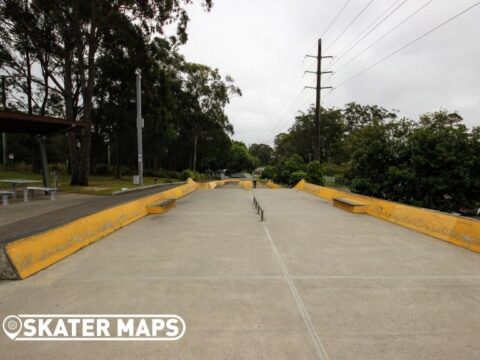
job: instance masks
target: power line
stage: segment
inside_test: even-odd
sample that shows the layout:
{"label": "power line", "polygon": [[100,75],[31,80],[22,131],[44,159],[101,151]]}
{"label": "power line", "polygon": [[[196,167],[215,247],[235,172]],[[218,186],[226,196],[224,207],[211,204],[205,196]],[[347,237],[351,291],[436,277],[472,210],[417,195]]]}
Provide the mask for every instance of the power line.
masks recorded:
{"label": "power line", "polygon": [[[303,102],[299,102],[303,97],[297,97],[296,101],[292,103],[293,105],[286,108],[287,110],[297,108],[297,112],[302,111],[309,102],[313,103],[310,105],[314,105],[313,102],[315,100],[315,96],[310,96],[305,98]],[[287,117],[268,132],[264,134],[262,138],[260,143],[264,143],[271,135],[279,132],[292,118]],[[324,99],[328,97],[335,89],[331,89],[322,99],[322,104],[324,103]],[[285,111],[281,115],[287,115]],[[303,92],[299,94],[300,96]]]}
{"label": "power line", "polygon": [[[295,79],[299,74],[300,70],[302,70],[304,61],[299,63],[299,64],[292,73],[292,78],[291,76],[289,83],[288,81],[289,86],[287,88],[287,92],[280,100],[272,114],[272,117],[275,118],[280,110],[287,104],[292,100],[291,98],[294,93],[293,91],[296,87],[298,83],[302,80],[302,78],[297,78],[296,82]],[[261,136],[257,136],[258,140],[264,133],[268,131],[269,125],[267,122],[261,129],[258,133]],[[315,43],[314,43],[308,51],[310,51],[310,49],[315,47]]]}
{"label": "power line", "polygon": [[344,34],[356,21],[367,9],[373,2],[375,0],[370,0],[354,18],[340,33],[337,37],[326,49],[327,52]]}
{"label": "power line", "polygon": [[[346,55],[353,49],[363,40],[374,31],[389,18],[409,0],[404,0],[397,6],[387,15],[371,29],[357,40],[351,46],[347,46],[344,50],[346,49],[346,51],[342,54],[335,58],[334,62],[331,64],[335,63]],[[383,13],[384,14],[389,11],[391,7],[387,10],[387,11]],[[378,19],[374,21],[376,22],[379,19],[377,18]],[[396,1],[394,4],[398,3]]]}
{"label": "power line", "polygon": [[335,22],[343,12],[348,5],[349,5],[352,0],[347,0],[343,7],[341,9],[330,23],[327,27],[323,33],[321,37],[323,38],[325,35],[329,30]]}
{"label": "power line", "polygon": [[[263,142],[267,141],[270,136],[274,135],[274,137],[280,133],[283,128],[290,122],[293,120],[289,117],[281,123],[281,124],[271,131],[264,137]],[[295,119],[298,115],[299,111],[301,111],[307,104],[311,103],[311,105],[315,105],[313,103],[315,99],[315,95],[312,92],[311,96],[307,97],[298,107],[296,111],[297,115],[295,115],[293,121],[295,121]]]}
{"label": "power line", "polygon": [[471,10],[477,6],[480,5],[480,1],[479,1],[462,11],[433,28],[405,45],[386,56],[380,60],[361,71],[340,84],[335,88],[337,89],[343,86],[361,75],[394,56],[395,55],[405,49],[439,29]]}
{"label": "power line", "polygon": [[[273,129],[269,132],[263,136],[261,143],[263,143],[267,141],[270,136],[274,134],[279,133],[282,128],[290,121],[292,120],[291,118],[287,118],[279,124]],[[315,98],[314,94],[312,92],[312,95],[304,99],[304,101],[300,103],[298,101],[294,104],[295,106],[298,104],[297,112],[303,111],[303,110],[310,102],[310,105],[314,106],[314,102]],[[335,90],[333,89],[325,95],[322,100],[322,104],[324,104],[324,100]],[[308,107],[305,112],[308,113]]]}
{"label": "power line", "polygon": [[[267,139],[273,134],[280,130],[289,121],[290,121],[290,117],[285,120],[281,121],[281,120],[274,125],[274,127],[270,128],[270,130],[263,133],[261,138],[260,139],[260,143],[262,143]],[[297,106],[303,98],[304,91],[303,93],[303,91],[296,95],[297,96],[293,102],[284,108],[284,111],[277,117],[282,118],[284,114],[288,117],[288,110],[297,107]]]}
{"label": "power line", "polygon": [[[301,78],[298,78],[293,84],[293,85],[288,87],[289,91],[280,100],[274,111],[272,112],[270,117],[275,120],[284,110],[289,104],[296,101],[300,93],[295,94],[292,90],[297,88],[297,84],[301,83]],[[262,128],[258,131],[256,139],[260,139],[264,134],[268,132],[271,126],[270,122],[266,122]]]}
{"label": "power line", "polygon": [[429,0],[428,2],[423,5],[411,14],[405,18],[399,23],[383,35],[368,46],[363,50],[348,61],[336,70],[337,73],[345,67],[351,63],[366,52],[367,51],[394,31],[406,22],[412,18],[429,5],[436,0]]}
{"label": "power line", "polygon": [[[384,15],[394,6],[401,0],[394,0],[394,2],[383,12],[371,23],[363,30],[361,31],[359,35],[352,40],[349,44],[342,49],[339,53],[340,54],[359,38],[361,36],[367,31],[369,30],[371,26],[372,26]],[[336,60],[332,61],[335,62],[335,61]]]}
{"label": "power line", "polygon": [[[287,96],[282,99],[286,100],[290,100],[286,102],[285,101],[281,101],[274,111],[273,116],[275,118],[279,112],[279,109],[282,109],[281,105],[285,104],[281,112],[282,116],[284,112],[290,109],[292,103],[295,106],[303,93],[304,92],[300,93],[295,97],[293,102],[291,102],[291,92],[289,92]],[[351,2],[353,0],[347,0],[343,6],[329,24],[323,33],[324,36],[329,30],[332,26],[341,15]],[[261,135],[256,138],[263,140],[266,136],[270,136],[271,130],[269,133],[268,130],[269,124],[267,123],[262,129],[259,133]],[[282,121],[281,123],[276,125],[274,129],[276,129],[284,125]],[[370,5],[373,0],[371,0],[369,4],[364,8],[366,9]],[[295,75],[292,79],[292,82],[295,77]],[[353,23],[357,19],[354,19]],[[360,12],[359,16],[362,14]],[[296,72],[295,70],[294,76]]]}

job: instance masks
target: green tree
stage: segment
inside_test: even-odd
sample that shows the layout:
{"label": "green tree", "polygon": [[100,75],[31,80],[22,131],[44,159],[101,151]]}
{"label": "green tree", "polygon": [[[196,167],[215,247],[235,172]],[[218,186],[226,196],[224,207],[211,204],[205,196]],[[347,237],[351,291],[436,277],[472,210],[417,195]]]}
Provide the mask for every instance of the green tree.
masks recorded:
{"label": "green tree", "polygon": [[195,171],[197,167],[198,144],[201,136],[204,136],[206,131],[216,126],[220,126],[231,133],[233,133],[233,128],[229,123],[228,118],[224,112],[224,108],[229,103],[231,95],[237,95],[241,96],[241,90],[235,86],[232,77],[226,76],[224,80],[217,69],[213,70],[207,66],[199,64],[186,64],[186,71],[187,79],[184,85],[186,92],[194,99],[195,104],[190,115],[190,125],[193,150],[192,157],[192,167]]}
{"label": "green tree", "polygon": [[[98,66],[97,62],[99,52],[105,43],[106,36],[110,33],[113,24],[117,25],[122,22],[127,22],[144,34],[162,33],[165,25],[176,21],[177,33],[175,38],[178,43],[185,43],[187,39],[186,27],[189,19],[185,6],[193,0],[150,0],[139,2],[131,0],[111,1],[90,0],[86,1],[71,0],[67,1],[34,0],[26,6],[24,0],[5,0],[0,5],[0,16],[3,24],[9,22],[8,30],[2,31],[1,36],[14,34],[14,29],[23,28],[24,38],[28,45],[22,45],[32,56],[28,59],[37,59],[45,78],[50,79],[53,91],[61,94],[64,101],[65,117],[69,119],[81,119],[95,124],[95,120],[92,116],[94,109],[94,92]],[[69,140],[71,175],[71,184],[88,185],[88,177],[90,166],[92,131],[85,130],[80,133],[69,132]],[[211,8],[211,0],[204,0],[207,9]],[[43,86],[50,89],[49,83],[44,81]],[[27,63],[27,73],[32,63]],[[48,61],[45,60],[44,54],[48,54]],[[24,25],[28,20],[28,26]]]}
{"label": "green tree", "polygon": [[395,123],[387,123],[375,121],[357,130],[352,136],[351,142],[352,146],[352,152],[351,169],[348,175],[352,180],[352,190],[367,195],[386,198],[385,187],[389,168],[397,164],[394,150],[397,146],[398,138],[394,136]]}
{"label": "green tree", "polygon": [[395,170],[405,176],[399,177],[405,184],[403,193],[401,197],[395,194],[397,199],[412,204],[429,208],[448,211],[457,210],[460,206],[464,206],[475,200],[471,197],[475,192],[475,181],[472,181],[471,172],[475,159],[478,155],[473,152],[472,135],[465,126],[461,123],[462,119],[458,114],[451,114],[441,111],[435,113],[423,115],[420,120],[420,126],[412,131],[407,138],[404,160],[399,170]]}
{"label": "green tree", "polygon": [[[307,162],[312,161],[315,147],[315,113],[314,108],[310,108],[306,113],[300,113],[295,119],[295,121],[287,133],[277,135],[274,142],[275,146],[275,156],[278,158],[287,157],[294,153],[298,154]],[[321,136],[321,155],[322,161],[331,162],[335,162],[344,161],[345,155],[342,150],[344,127],[341,110],[335,109],[326,109],[322,108]]]}
{"label": "green tree", "polygon": [[258,166],[259,160],[255,157],[250,154],[245,144],[234,140],[231,147],[229,160],[227,163],[227,167],[229,171],[234,172],[240,172],[245,171],[250,172],[254,170]]}
{"label": "green tree", "polygon": [[270,179],[270,180],[274,179],[275,175],[275,170],[274,166],[270,165],[267,165],[262,172],[261,177],[265,179]]}
{"label": "green tree", "polygon": [[306,177],[304,178],[307,182],[319,185],[324,185],[324,172],[325,174],[324,167],[317,161],[313,161],[308,164],[306,170]]}
{"label": "green tree", "polygon": [[356,131],[351,142],[355,149],[352,155],[352,169],[350,173],[352,180],[352,189],[356,192],[423,207],[446,211],[457,211],[460,206],[473,206],[479,202],[480,187],[478,172],[474,165],[479,164],[479,143],[478,130],[469,131],[458,114],[441,111],[421,116],[418,125],[406,120],[386,122],[373,122]]}
{"label": "green tree", "polygon": [[292,173],[291,173],[289,178],[288,185],[292,187],[302,180],[307,178],[307,173],[303,171],[297,171]]}
{"label": "green tree", "polygon": [[273,160],[274,151],[272,147],[266,144],[252,144],[249,148],[249,152],[260,160],[260,165],[266,166],[271,164]]}
{"label": "green tree", "polygon": [[290,156],[285,158],[284,158],[278,162],[275,166],[275,175],[273,180],[278,183],[290,185],[291,174],[297,172],[305,170],[305,163],[302,157],[298,154],[294,154]]}

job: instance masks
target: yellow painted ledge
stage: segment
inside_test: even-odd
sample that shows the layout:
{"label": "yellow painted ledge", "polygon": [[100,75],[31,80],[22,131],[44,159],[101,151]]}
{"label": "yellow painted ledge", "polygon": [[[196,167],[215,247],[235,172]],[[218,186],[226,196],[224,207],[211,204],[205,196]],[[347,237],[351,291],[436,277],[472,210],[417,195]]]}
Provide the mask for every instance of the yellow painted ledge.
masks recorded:
{"label": "yellow painted ledge", "polygon": [[480,252],[480,221],[452,215],[432,210],[405,205],[393,202],[350,193],[330,188],[314,185],[301,180],[295,187],[296,190],[303,191],[322,198],[329,201],[333,201],[333,198],[339,198],[346,197],[364,204],[368,205],[367,214],[408,228],[416,231],[476,252]]}
{"label": "yellow painted ledge", "polygon": [[361,203],[349,198],[334,198],[333,201],[333,206],[341,209],[348,212],[356,214],[366,214],[369,206],[367,204]]}
{"label": "yellow painted ledge", "polygon": [[92,214],[48,231],[11,242],[4,247],[10,261],[16,270],[19,278],[23,279],[57,262],[82,248],[147,215],[148,211],[146,205],[170,198],[178,199],[198,189],[198,184],[189,178],[186,184],[152,195]]}

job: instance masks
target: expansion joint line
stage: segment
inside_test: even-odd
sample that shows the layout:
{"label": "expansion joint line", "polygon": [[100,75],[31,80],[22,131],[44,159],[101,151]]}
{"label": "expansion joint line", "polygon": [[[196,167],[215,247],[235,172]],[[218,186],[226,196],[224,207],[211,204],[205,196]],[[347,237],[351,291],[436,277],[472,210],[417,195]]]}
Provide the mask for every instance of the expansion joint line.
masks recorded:
{"label": "expansion joint line", "polygon": [[307,329],[313,341],[316,350],[320,360],[329,360],[322,342],[314,327],[310,317],[301,298],[289,272],[287,267],[282,257],[278,251],[265,222],[262,223],[262,224],[267,237],[277,260],[281,268],[284,277],[289,287],[298,309],[304,322]]}

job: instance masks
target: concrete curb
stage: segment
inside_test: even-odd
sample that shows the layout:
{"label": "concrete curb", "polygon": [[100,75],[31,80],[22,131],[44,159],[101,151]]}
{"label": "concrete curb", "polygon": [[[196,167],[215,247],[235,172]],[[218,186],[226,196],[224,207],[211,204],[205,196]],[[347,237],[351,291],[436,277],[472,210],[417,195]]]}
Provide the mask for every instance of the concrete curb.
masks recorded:
{"label": "concrete curb", "polygon": [[185,183],[183,182],[174,182],[170,183],[161,183],[145,186],[123,190],[116,191],[112,192],[112,195],[116,196],[134,192],[141,191],[154,188],[159,187],[165,186],[166,184],[175,185],[180,185]]}

